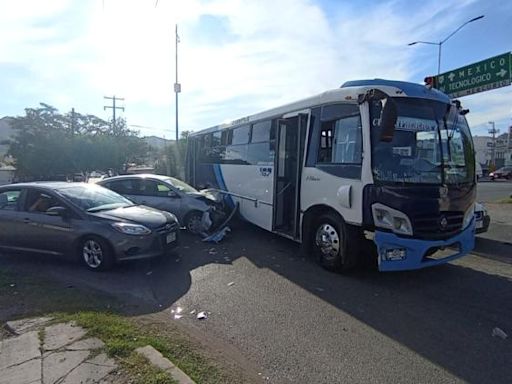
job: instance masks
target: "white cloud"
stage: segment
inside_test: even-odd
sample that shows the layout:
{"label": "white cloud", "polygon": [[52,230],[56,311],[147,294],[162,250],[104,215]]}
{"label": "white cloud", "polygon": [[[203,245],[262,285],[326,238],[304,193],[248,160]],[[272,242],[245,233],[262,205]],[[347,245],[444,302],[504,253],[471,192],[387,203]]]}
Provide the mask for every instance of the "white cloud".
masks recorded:
{"label": "white cloud", "polygon": [[[16,91],[21,102],[46,101],[64,110],[73,106],[79,110],[104,116],[102,96],[115,94],[126,99],[126,116],[130,123],[154,127],[162,131],[146,131],[151,134],[169,132],[173,125],[174,95],[172,89],[174,78],[174,23],[180,22],[180,80],[183,92],[180,96],[180,124],[183,129],[199,129],[339,86],[346,80],[378,77],[417,81],[420,73],[428,73],[430,62],[424,60],[421,65],[413,64],[422,51],[405,45],[410,41],[443,34],[460,16],[461,11],[473,1],[462,1],[455,5],[436,0],[416,5],[411,12],[404,12],[404,3],[393,1],[374,4],[363,9],[356,5],[339,3],[336,8],[336,15],[330,15],[312,0],[262,0],[257,2],[237,0],[160,0],[156,9],[152,0],[127,1],[119,0],[101,0],[79,3],[63,0],[11,2],[0,15],[0,35],[13,38],[0,40],[0,52],[9,60],[0,60],[22,66],[30,71],[32,77],[16,80],[21,84]],[[208,32],[202,24],[204,16],[214,17],[223,26],[226,36],[207,36],[208,45],[202,38]],[[502,113],[501,105],[488,109],[490,115]],[[440,14],[432,14],[432,9],[437,9]],[[497,99],[489,99],[488,103],[496,103]],[[52,22],[41,22],[53,17]]]}

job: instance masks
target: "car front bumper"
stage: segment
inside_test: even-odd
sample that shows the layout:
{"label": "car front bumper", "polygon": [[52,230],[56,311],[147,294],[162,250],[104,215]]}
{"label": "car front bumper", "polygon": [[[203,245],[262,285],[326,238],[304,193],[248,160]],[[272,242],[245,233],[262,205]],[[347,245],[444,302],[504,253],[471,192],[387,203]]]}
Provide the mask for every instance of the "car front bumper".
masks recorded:
{"label": "car front bumper", "polygon": [[476,228],[475,232],[478,234],[482,233],[487,232],[488,229],[490,224],[490,216],[488,215],[484,215],[481,220],[476,220]]}
{"label": "car front bumper", "polygon": [[179,242],[179,229],[177,224],[170,230],[153,230],[150,235],[142,236],[138,236],[124,235],[120,234],[113,239],[111,241],[117,261],[123,261],[149,258],[161,256],[176,248]]}
{"label": "car front bumper", "polygon": [[[419,269],[432,266],[443,264],[463,256],[473,250],[475,242],[475,220],[473,219],[469,226],[460,233],[446,240],[424,240],[400,237],[392,233],[380,231],[375,231],[374,241],[377,247],[378,255],[378,265],[380,271],[399,271]],[[439,249],[444,249],[455,246],[459,249],[456,252],[446,257],[438,258],[429,257],[430,250]]]}

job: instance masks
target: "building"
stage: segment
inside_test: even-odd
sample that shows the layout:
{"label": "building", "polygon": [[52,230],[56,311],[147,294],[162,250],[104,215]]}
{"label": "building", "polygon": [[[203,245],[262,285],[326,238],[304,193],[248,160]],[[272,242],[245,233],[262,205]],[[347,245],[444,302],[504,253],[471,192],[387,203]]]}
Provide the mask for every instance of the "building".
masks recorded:
{"label": "building", "polygon": [[0,185],[11,184],[14,180],[15,173],[16,169],[12,166],[6,165],[1,165],[0,163]]}
{"label": "building", "polygon": [[[512,140],[509,140],[509,133],[507,132],[496,137],[494,150],[495,162],[496,168],[512,165]],[[490,136],[473,136],[473,138],[475,149],[475,155],[476,161],[480,163],[483,168],[487,168],[492,164],[493,145],[493,138]],[[510,130],[512,130],[511,126]]]}
{"label": "building", "polygon": [[10,117],[4,117],[0,119],[0,162],[6,154],[8,150],[8,145],[2,144],[5,141],[11,138],[11,137],[14,133],[13,129],[11,128],[11,124],[12,118]]}

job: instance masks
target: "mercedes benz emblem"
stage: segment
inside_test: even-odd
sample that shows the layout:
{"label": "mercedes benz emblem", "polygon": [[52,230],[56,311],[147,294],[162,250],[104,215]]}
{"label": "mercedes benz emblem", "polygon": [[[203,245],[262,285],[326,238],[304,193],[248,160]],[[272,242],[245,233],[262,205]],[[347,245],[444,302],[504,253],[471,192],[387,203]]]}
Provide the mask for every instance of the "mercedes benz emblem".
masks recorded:
{"label": "mercedes benz emblem", "polygon": [[439,223],[442,230],[446,229],[447,225],[448,225],[448,221],[446,217],[444,216],[442,216]]}

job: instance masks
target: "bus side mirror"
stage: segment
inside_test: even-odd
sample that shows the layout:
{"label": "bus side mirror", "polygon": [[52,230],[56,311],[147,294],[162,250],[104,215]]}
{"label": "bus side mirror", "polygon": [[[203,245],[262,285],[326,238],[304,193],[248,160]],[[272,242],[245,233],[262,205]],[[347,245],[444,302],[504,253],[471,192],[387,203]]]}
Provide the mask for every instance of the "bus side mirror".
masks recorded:
{"label": "bus side mirror", "polygon": [[381,135],[380,140],[384,142],[391,142],[393,139],[396,124],[397,120],[397,109],[396,104],[392,98],[386,97],[384,100],[384,105],[382,109],[381,118]]}

